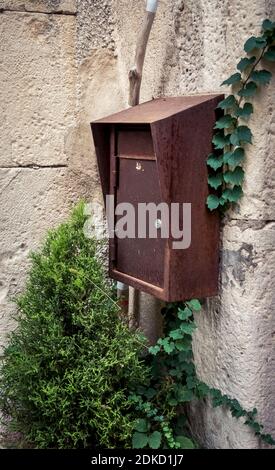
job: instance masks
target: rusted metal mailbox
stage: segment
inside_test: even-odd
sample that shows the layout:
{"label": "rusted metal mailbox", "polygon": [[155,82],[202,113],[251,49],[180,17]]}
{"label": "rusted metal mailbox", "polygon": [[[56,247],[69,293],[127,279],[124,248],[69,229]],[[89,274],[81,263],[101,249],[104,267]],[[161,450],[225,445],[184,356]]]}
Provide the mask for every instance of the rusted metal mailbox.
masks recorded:
{"label": "rusted metal mailbox", "polygon": [[[219,219],[217,214],[209,212],[206,206],[208,191],[206,159],[212,148],[213,127],[216,119],[216,108],[223,95],[197,95],[156,99],[91,123],[104,197],[111,195],[114,199],[114,221],[118,221],[120,216],[115,215],[116,207],[122,203],[131,203],[135,210],[135,236],[121,238],[115,234],[110,240],[110,277],[167,301],[178,301],[196,297],[216,296],[218,289],[219,240]],[[166,239],[161,236],[161,218],[156,218],[157,237],[151,239],[148,234],[142,238],[138,237],[138,204],[165,203],[169,208],[174,204],[191,204],[191,245],[185,249],[174,248],[171,228]],[[179,210],[179,223],[184,230],[185,221]]]}

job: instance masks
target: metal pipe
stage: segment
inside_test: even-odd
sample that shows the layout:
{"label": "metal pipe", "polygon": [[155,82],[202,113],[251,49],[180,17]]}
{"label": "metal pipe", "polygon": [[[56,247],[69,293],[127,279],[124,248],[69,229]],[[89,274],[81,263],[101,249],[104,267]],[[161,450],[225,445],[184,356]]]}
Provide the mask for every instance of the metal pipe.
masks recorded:
{"label": "metal pipe", "polygon": [[146,10],[147,12],[156,13],[158,6],[158,1],[160,0],[147,0]]}
{"label": "metal pipe", "polygon": [[[131,78],[130,78],[130,105],[134,106],[139,103],[139,92],[142,76],[142,71],[146,48],[155,14],[157,10],[158,6],[159,0],[146,0],[146,8],[147,16],[138,41],[136,55],[136,64],[134,68],[134,71],[132,70],[133,79],[134,83],[131,91]],[[120,306],[125,317],[126,317],[128,313],[129,299],[129,286],[123,283],[119,282],[117,284],[117,295],[119,302]],[[139,74],[139,80],[137,84],[134,82]],[[130,73],[130,77],[131,77],[131,72]]]}

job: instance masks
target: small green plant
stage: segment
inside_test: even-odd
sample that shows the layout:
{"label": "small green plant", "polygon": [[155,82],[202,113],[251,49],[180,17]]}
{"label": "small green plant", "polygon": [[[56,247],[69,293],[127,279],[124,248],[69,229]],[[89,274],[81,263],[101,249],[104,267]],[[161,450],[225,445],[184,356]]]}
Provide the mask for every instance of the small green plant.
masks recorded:
{"label": "small green plant", "polygon": [[252,133],[247,123],[254,110],[251,101],[261,87],[270,83],[273,74],[266,69],[258,68],[261,62],[267,65],[275,62],[275,23],[267,19],[263,23],[261,36],[248,38],[244,46],[244,51],[248,54],[240,60],[237,66],[238,71],[221,84],[233,87],[233,93],[220,102],[218,108],[226,113],[217,120],[214,128],[215,134],[213,140],[214,150],[208,157],[207,162],[209,173],[208,183],[212,192],[207,199],[207,206],[211,211],[217,209],[226,210],[243,196],[242,184],[245,176],[243,165],[245,158],[245,148],[248,144],[252,144]]}
{"label": "small green plant", "polygon": [[17,319],[18,326],[5,350],[0,382],[0,405],[7,426],[12,431],[21,433],[25,441],[35,448],[81,448],[93,446],[113,447],[131,447],[131,437],[137,414],[134,407],[128,400],[129,390],[146,381],[148,370],[139,356],[144,342],[139,335],[131,333],[119,318],[119,311],[112,289],[106,281],[101,261],[97,257],[98,241],[86,239],[83,233],[83,227],[85,222],[84,205],[80,204],[73,213],[71,220],[50,232],[41,251],[32,255],[32,266],[25,292],[17,301],[19,311]]}

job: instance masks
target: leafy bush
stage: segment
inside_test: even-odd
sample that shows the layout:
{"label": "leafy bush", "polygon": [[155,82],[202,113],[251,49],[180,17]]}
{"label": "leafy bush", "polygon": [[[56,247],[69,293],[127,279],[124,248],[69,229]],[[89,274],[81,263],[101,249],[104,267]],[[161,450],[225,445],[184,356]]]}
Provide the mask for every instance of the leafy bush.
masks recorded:
{"label": "leafy bush", "polygon": [[119,310],[111,288],[106,281],[102,264],[97,255],[99,242],[85,238],[82,228],[85,222],[84,206],[82,202],[73,213],[71,220],[50,232],[41,251],[32,255],[32,266],[25,292],[18,300],[18,326],[11,336],[9,345],[5,350],[0,382],[0,404],[8,428],[21,433],[26,441],[39,448],[80,448],[92,446],[117,447],[130,447],[136,413],[128,401],[129,390],[134,389],[147,378],[147,369],[139,357],[143,343],[138,335],[131,333],[119,318]]}

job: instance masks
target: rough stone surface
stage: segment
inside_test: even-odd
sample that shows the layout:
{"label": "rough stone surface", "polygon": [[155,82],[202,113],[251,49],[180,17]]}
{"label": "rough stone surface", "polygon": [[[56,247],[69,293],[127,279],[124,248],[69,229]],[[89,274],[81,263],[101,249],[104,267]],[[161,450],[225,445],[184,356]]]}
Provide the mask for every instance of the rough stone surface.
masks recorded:
{"label": "rough stone surface", "polygon": [[[0,8],[39,11],[46,13],[74,13],[77,6],[77,15],[5,12],[0,16],[1,32],[1,97],[3,124],[0,147],[1,212],[2,216],[0,246],[1,273],[0,278],[0,342],[3,346],[5,335],[13,326],[11,314],[14,308],[7,299],[23,288],[29,251],[40,244],[48,227],[55,225],[66,216],[73,203],[83,195],[101,202],[101,192],[89,125],[90,121],[126,107],[128,95],[128,71],[133,64],[136,40],[143,18],[144,0],[22,1],[0,1]],[[248,150],[246,165],[245,195],[239,207],[227,215],[222,236],[220,296],[206,302],[204,310],[197,318],[199,327],[195,335],[194,350],[198,373],[205,382],[236,398],[249,409],[256,406],[267,431],[275,433],[274,332],[274,289],[275,267],[274,242],[274,172],[273,157],[275,141],[274,80],[254,101],[255,113],[251,121],[254,143]],[[249,36],[258,34],[262,20],[268,16],[274,19],[275,0],[231,0],[220,1],[162,0],[160,4],[148,46],[141,92],[141,102],[154,96],[221,91],[220,83],[233,72],[243,52],[243,43]],[[262,445],[240,420],[233,419],[226,410],[212,409],[209,403],[200,403],[192,407],[193,432],[205,448],[258,448]],[[141,295],[142,314],[140,320],[152,342],[155,338],[157,317]],[[24,169],[16,167],[29,165],[48,165],[52,168]],[[53,168],[56,164],[67,168]]]}
{"label": "rough stone surface", "polygon": [[65,218],[73,204],[77,202],[79,198],[88,196],[86,185],[69,170],[65,168],[47,168],[39,169],[14,168],[10,169],[0,169],[0,205],[1,209],[0,220],[0,235],[1,241],[0,264],[0,352],[6,341],[7,335],[14,323],[10,313],[15,311],[15,307],[10,300],[23,289],[29,264],[28,259],[30,252],[38,248],[48,229],[55,226]]}
{"label": "rough stone surface", "polygon": [[46,13],[59,13],[72,14],[76,13],[76,0],[0,0],[0,9],[7,9],[19,11],[45,12]]}
{"label": "rough stone surface", "polygon": [[44,166],[66,164],[68,157],[65,150],[65,140],[74,123],[75,115],[75,88],[76,72],[74,58],[74,50],[75,20],[73,16],[32,14],[28,13],[6,12],[0,14],[0,53],[1,61],[0,74],[1,86],[0,97],[2,121],[5,129],[1,136],[0,145],[0,167],[39,165]]}
{"label": "rough stone surface", "polygon": [[90,57],[90,54],[97,49],[107,48],[113,50],[115,47],[114,37],[113,36],[115,24],[114,18],[111,12],[111,7],[112,1],[108,0],[92,0],[77,0],[78,17],[77,20],[77,57],[80,62],[87,57]]}
{"label": "rough stone surface", "polygon": [[[30,252],[38,247],[45,236],[47,229],[64,220],[70,209],[83,195],[88,199],[87,179],[84,175],[77,172],[72,164],[77,155],[82,158],[78,147],[74,145],[77,125],[76,64],[75,55],[76,21],[74,16],[4,11],[0,16],[1,54],[1,104],[2,126],[0,149],[0,204],[1,210],[0,241],[0,354],[7,340],[7,334],[15,324],[12,315],[16,310],[11,298],[23,289],[29,264],[28,257]],[[37,11],[46,5],[56,9],[62,4],[67,6],[73,2],[24,2],[27,10],[36,3]],[[23,2],[15,2],[12,6],[10,1],[9,7],[22,7]]]}
{"label": "rough stone surface", "polygon": [[[76,148],[73,151],[74,157],[71,158],[71,165],[75,170],[89,174],[96,178],[97,183],[93,188],[93,197],[97,191],[101,194],[101,190],[98,177],[97,167],[90,126],[90,122],[103,116],[112,113],[125,106],[122,93],[117,80],[118,72],[117,62],[114,57],[112,52],[104,48],[100,48],[93,51],[90,57],[85,58],[79,66],[79,76],[78,91],[79,105],[78,126],[76,130],[75,143]],[[81,152],[81,159],[79,152]]]}
{"label": "rough stone surface", "polygon": [[[208,301],[203,312],[197,316],[198,329],[196,333],[194,350],[198,374],[203,380],[210,385],[220,389],[229,396],[237,398],[246,409],[258,408],[260,420],[265,424],[266,430],[274,434],[275,430],[274,416],[275,378],[274,374],[275,360],[274,338],[275,334],[275,322],[274,311],[275,307],[274,286],[275,254],[275,222],[267,222],[253,223],[236,220],[229,223],[224,227],[221,280],[221,297],[214,301]],[[217,410],[213,413],[207,408],[200,408],[196,421],[198,435],[203,433],[203,441],[209,447],[234,448],[252,448],[258,445],[257,439],[243,426],[242,431],[238,422],[227,415],[226,420],[223,411]]]}

